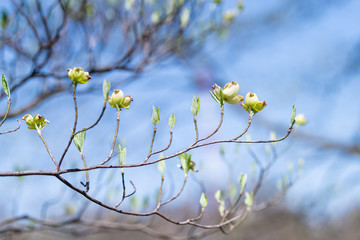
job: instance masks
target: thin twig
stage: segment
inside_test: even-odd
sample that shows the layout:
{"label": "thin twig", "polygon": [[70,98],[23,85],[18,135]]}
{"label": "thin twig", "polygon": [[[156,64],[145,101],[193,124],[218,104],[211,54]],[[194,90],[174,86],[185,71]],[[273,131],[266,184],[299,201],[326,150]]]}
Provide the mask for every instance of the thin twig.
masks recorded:
{"label": "thin twig", "polygon": [[37,132],[43,143],[44,144],[47,151],[50,157],[57,168],[59,167],[59,165],[56,160],[53,156],[47,144],[42,135],[41,129],[37,128]]}
{"label": "thin twig", "polygon": [[76,96],[76,90],[77,84],[75,83],[73,83],[73,94],[74,108],[75,112],[74,123],[70,138],[66,147],[60,159],[57,169],[57,171],[59,171],[62,163],[69,148],[72,142],[75,135],[76,128],[77,124],[78,116],[78,110]]}
{"label": "thin twig", "polygon": [[145,162],[150,158],[152,151],[155,138],[157,130],[156,126],[154,126],[153,131],[152,139],[151,140],[150,147],[148,155],[144,161]]}
{"label": "thin twig", "polygon": [[0,135],[14,132],[18,130],[18,128],[19,130],[21,125],[19,121],[20,120],[17,120],[18,124],[18,125],[15,129],[3,132],[0,133]]}
{"label": "thin twig", "polygon": [[248,130],[251,125],[252,120],[253,112],[250,112],[249,115],[248,124],[244,131],[239,135],[235,138],[232,140],[236,140],[242,137]]}
{"label": "thin twig", "polygon": [[11,99],[9,96],[8,99],[7,109],[3,118],[1,122],[0,123],[0,128],[2,125],[5,121],[6,120],[10,110],[11,103]]}
{"label": "thin twig", "polygon": [[118,110],[117,112],[116,119],[116,127],[114,137],[112,144],[112,146],[109,154],[107,158],[107,159],[100,163],[100,165],[102,165],[108,162],[112,157],[116,142],[118,134],[120,121],[120,112],[122,111]]}

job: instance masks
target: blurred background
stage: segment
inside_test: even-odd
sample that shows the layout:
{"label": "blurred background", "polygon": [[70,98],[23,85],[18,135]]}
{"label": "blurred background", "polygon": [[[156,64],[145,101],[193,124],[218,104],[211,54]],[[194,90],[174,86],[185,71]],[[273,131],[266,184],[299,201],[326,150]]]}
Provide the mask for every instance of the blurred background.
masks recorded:
{"label": "blurred background", "polygon": [[[12,92],[12,107],[9,118],[2,127],[2,131],[16,127],[16,121],[27,113],[44,115],[51,123],[42,131],[54,155],[60,157],[70,135],[74,117],[71,83],[67,76],[66,68],[81,67],[90,72],[92,78],[88,84],[78,87],[79,129],[93,123],[99,115],[103,104],[102,83],[104,79],[111,81],[111,91],[120,88],[134,99],[129,110],[121,111],[119,143],[127,148],[127,163],[142,162],[147,154],[152,134],[151,114],[153,105],[160,108],[160,120],[154,148],[161,149],[169,143],[167,120],[172,112],[176,117],[173,144],[168,153],[176,152],[191,144],[195,137],[192,115],[190,108],[193,95],[200,97],[201,105],[198,121],[200,135],[205,136],[215,130],[220,117],[220,106],[211,98],[209,91],[214,83],[222,86],[234,80],[240,84],[240,96],[253,91],[269,105],[255,116],[247,137],[256,140],[268,139],[273,130],[279,138],[287,132],[292,108],[295,104],[298,113],[304,113],[308,121],[305,126],[298,126],[291,137],[273,146],[279,154],[276,162],[267,176],[259,197],[259,201],[273,198],[279,190],[277,186],[287,175],[297,174],[296,166],[299,159],[305,159],[304,168],[281,202],[270,208],[253,214],[236,230],[229,235],[211,234],[208,239],[359,239],[360,169],[360,28],[356,27],[360,19],[360,2],[353,0],[319,0],[223,1],[185,1],[184,7],[190,11],[188,17],[181,12],[170,24],[161,18],[173,1],[35,1],[1,1],[1,25],[0,68],[7,78]],[[207,217],[210,221],[219,216],[213,194],[218,189],[230,192],[242,173],[247,173],[251,179],[258,174],[251,151],[265,163],[269,157],[268,146],[259,144],[245,145],[224,144],[212,146],[192,152],[198,173],[191,173],[184,195],[165,209],[175,216],[196,209],[202,189],[207,192],[211,209]],[[41,175],[17,178],[1,177],[0,216],[2,220],[26,214],[39,218],[64,219],[74,214],[85,205],[88,209],[84,217],[123,221],[115,214],[109,213],[91,204],[87,206],[84,199],[64,186],[54,178]],[[39,138],[22,124],[20,131],[0,137],[2,171],[35,170],[52,170],[53,166]],[[110,149],[116,122],[116,111],[108,107],[99,125],[87,133],[84,150],[89,165],[98,163],[106,157]],[[160,179],[156,165],[138,169],[127,169],[126,182],[133,181],[137,188],[135,196],[124,203],[124,208],[151,209]],[[121,193],[120,178],[117,169],[106,171],[98,170],[90,172],[92,194],[107,201],[116,203]],[[157,238],[122,229],[81,236],[49,231],[5,235],[17,239],[105,239],[118,236],[118,231],[132,239]],[[212,140],[233,138],[247,126],[248,113],[239,105],[225,105],[224,126]],[[182,186],[183,172],[177,168],[178,159],[170,159],[167,164],[165,195],[170,196]],[[76,148],[72,146],[62,168],[82,167],[82,161]],[[67,179],[78,186],[85,177],[83,173],[65,175]],[[0,102],[3,114],[6,109],[6,96],[2,93]],[[143,3],[143,16],[138,12]],[[193,230],[185,229],[185,235]],[[175,231],[170,225],[169,232]]]}

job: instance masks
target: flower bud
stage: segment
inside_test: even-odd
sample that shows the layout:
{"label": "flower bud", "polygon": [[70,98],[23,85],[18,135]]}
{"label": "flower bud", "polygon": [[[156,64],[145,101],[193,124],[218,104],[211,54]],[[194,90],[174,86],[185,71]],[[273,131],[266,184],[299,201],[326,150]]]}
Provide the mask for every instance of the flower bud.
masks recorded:
{"label": "flower bud", "polygon": [[23,116],[22,120],[24,120],[26,124],[27,124],[29,129],[41,129],[45,127],[49,122],[49,121],[45,119],[45,117],[38,114],[37,114],[33,117],[29,114],[27,114]]}
{"label": "flower bud", "polygon": [[213,97],[217,99],[214,99],[219,102],[220,102],[220,98],[221,90],[223,93],[223,101],[224,101],[230,104],[239,104],[243,99],[243,97],[239,95],[238,94],[239,88],[239,84],[236,82],[228,82],[224,87],[223,91],[217,84],[214,84],[212,88],[213,90]]}
{"label": "flower bud", "polygon": [[267,104],[265,101],[260,102],[256,94],[254,93],[248,92],[245,97],[245,102],[243,101],[242,100],[241,104],[244,108],[244,109],[250,113],[252,111],[254,114],[262,110]]}
{"label": "flower bud", "polygon": [[225,103],[226,102],[230,104],[238,104],[244,99],[243,97],[239,95],[235,95],[235,96],[229,99],[225,99]]}
{"label": "flower bud", "polygon": [[230,99],[236,96],[239,90],[239,84],[236,82],[231,82],[227,83],[224,87],[223,93],[224,95],[224,99],[227,100],[225,99]]}
{"label": "flower bud", "polygon": [[130,104],[133,100],[133,99],[130,95],[126,95],[124,98],[123,103],[122,101],[122,106],[127,109],[129,109]]}
{"label": "flower bud", "polygon": [[69,67],[68,72],[68,74],[69,78],[74,82],[72,83],[77,83],[84,84],[88,82],[91,78],[91,75],[90,77],[89,72],[83,72],[85,71],[81,68],[76,68],[70,69]]}
{"label": "flower bud", "polygon": [[124,108],[129,109],[129,108],[131,101],[133,101],[132,97],[130,95],[126,95],[124,98],[124,94],[122,90],[114,90],[114,91],[111,96],[111,97],[108,98],[109,105],[115,108]]}
{"label": "flower bud", "polygon": [[296,123],[300,125],[305,125],[307,122],[307,120],[304,114],[300,113],[301,114],[297,114],[295,118]]}
{"label": "flower bud", "polygon": [[219,99],[220,99],[220,92],[221,88],[216,84],[215,83],[212,87],[214,95]]}
{"label": "flower bud", "polygon": [[124,98],[124,95],[122,90],[114,90],[114,92],[112,94],[108,99],[108,101],[110,105],[111,106],[115,108],[117,107],[115,106],[117,106],[121,107],[120,106]]}

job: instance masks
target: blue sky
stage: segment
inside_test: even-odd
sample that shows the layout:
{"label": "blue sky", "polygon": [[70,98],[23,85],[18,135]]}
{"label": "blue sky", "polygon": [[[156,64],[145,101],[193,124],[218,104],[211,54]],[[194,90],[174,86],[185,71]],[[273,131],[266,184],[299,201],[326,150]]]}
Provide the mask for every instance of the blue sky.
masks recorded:
{"label": "blue sky", "polygon": [[[206,45],[204,52],[192,62],[192,69],[169,61],[165,66],[152,66],[139,80],[122,87],[123,91],[134,98],[131,108],[121,113],[120,140],[128,149],[128,163],[141,161],[147,153],[153,127],[150,121],[152,105],[160,107],[161,120],[155,146],[156,150],[167,143],[167,118],[173,112],[176,117],[173,148],[169,152],[174,152],[190,144],[194,138],[192,115],[190,111],[191,100],[194,93],[201,98],[201,109],[199,119],[200,134],[204,135],[217,125],[220,110],[206,89],[195,86],[193,82],[200,70],[214,77],[207,81],[221,84],[231,81],[238,81],[240,85],[240,94],[244,95],[249,91],[256,92],[260,99],[268,101],[268,106],[256,116],[250,133],[253,139],[267,138],[273,125],[279,136],[287,130],[292,104],[296,105],[298,111],[306,114],[309,122],[299,133],[310,134],[343,144],[352,144],[359,140],[360,98],[359,71],[350,74],[346,67],[355,52],[360,39],[360,28],[359,1],[304,1],[308,4],[280,1],[244,1],[245,8],[238,18],[226,39],[211,38]],[[303,139],[295,142],[290,150],[279,160],[270,179],[275,183],[287,169],[287,164],[301,157],[307,160],[303,176],[289,192],[286,203],[290,208],[307,212],[312,216],[320,212],[330,216],[339,216],[359,204],[359,179],[355,175],[359,170],[358,156],[345,154],[338,151],[320,149]],[[52,164],[35,132],[30,131],[23,126],[17,133],[0,138],[3,155],[8,156],[1,166],[5,171],[17,166],[38,169],[52,169]],[[64,187],[53,178],[43,177],[30,177],[23,180],[1,178],[0,190],[21,207],[15,213],[31,212],[37,215],[40,211],[41,205],[37,195],[46,193],[49,197],[56,196]],[[51,122],[43,132],[55,156],[59,156],[69,135],[73,119],[72,99],[70,94],[54,98],[30,112],[44,114]],[[209,191],[226,187],[228,171],[221,159],[216,146],[193,153],[197,163],[205,167],[198,175],[206,181]],[[85,154],[92,163],[107,156],[115,124],[115,110],[108,108],[102,122],[97,129],[88,133],[85,145]],[[154,165],[143,170],[129,170],[127,176],[137,184],[140,197],[151,195],[158,186],[159,173]],[[79,128],[90,124],[100,112],[102,103],[102,92],[100,88],[97,94],[79,97]],[[227,105],[225,111],[224,128],[217,138],[226,138],[246,127],[247,115],[239,106]],[[239,157],[234,156],[235,147],[229,145],[225,148],[235,160],[236,174],[250,171],[252,161],[248,155],[245,146],[241,146]],[[65,166],[81,165],[81,158],[73,146]],[[172,178],[181,185],[182,173],[176,169],[177,159],[168,161],[168,169],[173,169]],[[263,145],[255,147],[262,157],[266,157]],[[0,206],[8,206],[9,199],[1,198]],[[79,182],[85,176],[78,174],[72,180]],[[193,180],[188,190],[199,189]],[[100,82],[105,77],[109,80],[115,76],[96,76]],[[330,200],[324,208],[324,191]],[[10,120],[3,127],[13,126],[15,120]],[[13,209],[8,208],[3,214],[10,214]],[[282,148],[287,143],[278,143],[278,149]],[[198,195],[188,198],[197,202]],[[98,170],[90,175],[96,179]],[[19,186],[22,191],[21,196],[16,190]],[[68,198],[74,197],[69,190]]]}

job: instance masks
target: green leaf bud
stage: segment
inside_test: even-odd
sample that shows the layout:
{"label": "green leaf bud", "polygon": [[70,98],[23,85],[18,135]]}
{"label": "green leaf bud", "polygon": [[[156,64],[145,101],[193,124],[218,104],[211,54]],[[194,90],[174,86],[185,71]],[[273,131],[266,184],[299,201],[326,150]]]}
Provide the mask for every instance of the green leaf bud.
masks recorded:
{"label": "green leaf bud", "polygon": [[206,194],[203,192],[200,198],[200,203],[203,209],[204,208],[207,206],[208,202]]}
{"label": "green leaf bud", "polygon": [[76,68],[72,68],[74,69],[69,68],[68,71],[68,75],[70,79],[71,79],[74,84],[81,83],[79,84],[84,84],[88,82],[91,78],[91,75],[90,77],[89,72],[83,72],[85,71],[81,68],[80,67]]}
{"label": "green leaf bud", "polygon": [[250,208],[253,204],[253,193],[249,194],[248,192],[245,192],[245,198],[244,202],[246,206]]}
{"label": "green leaf bud", "polygon": [[195,170],[195,162],[191,160],[191,154],[183,153],[179,155],[179,157],[181,164],[180,168],[184,170],[186,176],[188,174],[189,170],[192,170],[194,172],[198,172],[198,170]]}
{"label": "green leaf bud", "polygon": [[[189,162],[188,164],[189,157],[187,153],[184,153],[180,155],[179,156],[181,164],[181,167],[184,171],[186,176],[188,174],[189,168]],[[190,157],[191,159],[191,154]]]}
{"label": "green leaf bud", "polygon": [[106,101],[108,99],[110,88],[110,81],[107,82],[104,78],[103,85],[103,92],[104,100]]}
{"label": "green leaf bud", "polygon": [[247,182],[247,174],[241,174],[240,182],[240,186],[242,191],[244,190]]}
{"label": "green leaf bud", "polygon": [[10,97],[10,92],[7,81],[3,73],[2,75],[2,87],[5,93],[8,97],[9,99]]}
{"label": "green leaf bud", "polygon": [[82,131],[84,132],[81,132],[75,135],[73,140],[76,147],[82,155],[83,151],[83,147],[86,134],[86,131]]}
{"label": "green leaf bud", "polygon": [[192,101],[191,110],[192,114],[193,112],[194,117],[198,115],[200,108],[200,99],[198,96],[197,98],[195,94]]}
{"label": "green leaf bud", "polygon": [[[158,168],[159,172],[163,175],[161,176],[164,176],[165,168],[166,170],[166,165],[165,160],[162,160],[158,162]],[[163,153],[160,153],[159,159],[163,159],[164,157]]]}
{"label": "green leaf bud", "polygon": [[122,148],[120,144],[118,144],[118,148],[119,152],[118,156],[119,160],[119,165],[123,165],[125,164],[127,151],[126,147]]}
{"label": "green leaf bud", "polygon": [[154,125],[155,126],[159,123],[160,119],[159,112],[160,108],[155,108],[155,106],[153,106],[153,109],[151,121]]}
{"label": "green leaf bud", "polygon": [[175,115],[173,114],[171,114],[168,121],[168,124],[171,130],[174,126],[175,124]]}
{"label": "green leaf bud", "polygon": [[165,169],[166,169],[166,165],[164,160],[162,160],[158,162],[158,169],[161,174],[164,175]]}
{"label": "green leaf bud", "polygon": [[220,215],[220,216],[224,216],[224,214],[226,210],[224,203],[225,202],[219,202],[218,210]]}
{"label": "green leaf bud", "polygon": [[215,198],[217,202],[219,202],[223,201],[224,195],[225,195],[224,191],[218,190],[217,190],[214,195]]}
{"label": "green leaf bud", "polygon": [[294,104],[291,115],[291,126],[292,128],[295,123],[296,121],[296,109]]}

